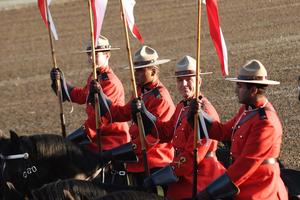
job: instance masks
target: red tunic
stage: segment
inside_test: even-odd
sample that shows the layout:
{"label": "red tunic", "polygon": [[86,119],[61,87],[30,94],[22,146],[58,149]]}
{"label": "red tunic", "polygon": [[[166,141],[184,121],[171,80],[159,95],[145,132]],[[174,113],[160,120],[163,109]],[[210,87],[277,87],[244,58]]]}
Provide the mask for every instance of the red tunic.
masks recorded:
{"label": "red tunic", "polygon": [[[163,86],[161,82],[158,80],[148,85],[141,92],[142,88],[138,88],[138,95],[141,96],[148,111],[150,112],[158,118],[164,121],[166,121],[170,119],[175,110],[174,104],[167,89]],[[159,143],[158,139],[157,139],[149,134],[146,137],[146,144],[148,164],[150,169],[158,167],[163,167],[172,162],[174,151],[171,144],[165,143]],[[138,128],[137,124],[133,123],[132,124],[129,131],[132,139],[132,143],[137,145],[136,153],[139,159],[138,163],[131,164],[127,164],[127,171],[132,172],[143,172],[144,170],[143,160],[141,152],[141,146]],[[112,117],[114,121],[127,121],[131,120],[131,100],[124,106],[120,106],[112,105],[111,108]]]}
{"label": "red tunic", "polygon": [[[177,106],[174,114],[170,121],[166,122],[158,122],[157,125],[159,133],[164,133],[165,137],[161,139],[169,142],[172,138],[172,144],[175,149],[175,156],[171,165],[174,167],[175,174],[179,177],[179,181],[169,185],[167,196],[171,199],[177,200],[192,197],[193,173],[193,166],[194,134],[193,128],[189,125],[186,117],[189,107],[186,103],[182,101]],[[219,163],[216,157],[205,157],[208,152],[215,152],[217,148],[217,141],[213,140],[209,140],[207,144],[205,139],[198,144],[198,161],[197,188],[198,192],[203,190],[210,183],[225,172],[225,169],[221,163]],[[205,98],[203,98],[204,106],[204,111],[216,120],[219,121],[219,117],[215,109],[209,101]]]}
{"label": "red tunic", "polygon": [[[101,134],[101,144],[103,150],[108,150],[112,148],[116,147],[122,144],[129,142],[130,138],[128,130],[129,130],[128,124],[125,122],[116,122],[111,124],[105,117],[102,117],[100,130]],[[86,103],[86,100],[89,92],[89,88],[90,82],[93,79],[92,74],[88,78],[86,84],[83,88],[81,87],[76,87],[72,90],[71,94],[71,100],[76,103],[81,104],[86,104],[86,112],[88,117],[84,124],[86,131],[87,135],[91,138],[93,143],[89,147],[95,151],[98,151],[97,142],[94,106]],[[103,91],[109,98],[112,102],[118,105],[125,105],[125,99],[124,90],[121,82],[116,75],[115,75],[110,67],[105,68],[101,68],[102,77],[100,81]]]}
{"label": "red tunic", "polygon": [[287,200],[288,198],[284,184],[280,177],[280,171],[278,163],[274,164],[263,164],[264,160],[271,158],[278,158],[280,151],[280,147],[282,139],[282,125],[271,103],[268,103],[266,98],[261,101],[257,102],[255,106],[257,108],[261,107],[265,104],[265,110],[267,119],[260,119],[260,114],[257,113],[247,121],[236,127],[235,132],[233,131],[236,124],[248,115],[249,115],[256,110],[245,110],[245,106],[242,106],[236,116],[231,120],[224,124],[218,122],[214,122],[210,130],[210,137],[220,140],[231,140],[232,144],[231,149],[231,153],[234,160],[233,164],[228,169],[228,174],[231,179],[239,188],[240,192],[235,199],[263,200]]}

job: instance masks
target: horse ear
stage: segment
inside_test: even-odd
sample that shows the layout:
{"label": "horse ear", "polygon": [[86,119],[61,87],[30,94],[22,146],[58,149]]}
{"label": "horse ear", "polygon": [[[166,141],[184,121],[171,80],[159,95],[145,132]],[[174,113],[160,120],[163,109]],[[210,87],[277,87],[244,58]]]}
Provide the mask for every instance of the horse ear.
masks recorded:
{"label": "horse ear", "polygon": [[19,137],[15,131],[11,130],[9,130],[10,134],[10,138],[12,142],[13,140],[13,143],[18,143],[19,139]]}

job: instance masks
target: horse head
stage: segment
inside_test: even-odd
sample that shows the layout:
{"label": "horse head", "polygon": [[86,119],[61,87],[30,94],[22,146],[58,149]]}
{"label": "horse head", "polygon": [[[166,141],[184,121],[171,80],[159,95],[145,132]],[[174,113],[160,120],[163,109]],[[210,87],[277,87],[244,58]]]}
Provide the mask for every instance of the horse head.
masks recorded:
{"label": "horse head", "polygon": [[4,180],[11,182],[17,190],[26,195],[30,195],[30,191],[35,188],[38,188],[47,183],[63,179],[71,178],[75,177],[79,174],[84,174],[86,177],[92,175],[96,170],[100,168],[100,164],[98,155],[77,146],[58,135],[50,134],[40,134],[24,136],[18,136],[15,132],[11,131],[10,135],[11,135],[10,139],[0,139],[0,148],[5,165],[3,173]]}

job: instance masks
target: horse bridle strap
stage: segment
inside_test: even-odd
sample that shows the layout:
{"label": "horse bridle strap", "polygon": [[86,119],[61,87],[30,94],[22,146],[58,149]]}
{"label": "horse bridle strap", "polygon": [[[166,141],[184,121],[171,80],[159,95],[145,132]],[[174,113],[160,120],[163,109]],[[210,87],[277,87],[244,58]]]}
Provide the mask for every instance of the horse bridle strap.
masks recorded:
{"label": "horse bridle strap", "polygon": [[7,156],[0,154],[0,158],[4,160],[8,160],[21,159],[27,159],[29,158],[29,154],[27,153],[22,153],[24,154],[20,154],[8,155]]}

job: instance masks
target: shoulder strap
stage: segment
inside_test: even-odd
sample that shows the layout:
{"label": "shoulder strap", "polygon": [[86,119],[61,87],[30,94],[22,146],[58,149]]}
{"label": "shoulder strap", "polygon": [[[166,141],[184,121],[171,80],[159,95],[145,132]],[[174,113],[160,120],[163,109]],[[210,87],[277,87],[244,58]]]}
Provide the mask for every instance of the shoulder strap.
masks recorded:
{"label": "shoulder strap", "polygon": [[106,81],[104,80],[109,80],[109,78],[107,72],[102,72],[104,73],[99,73],[98,78],[97,76],[99,82],[99,80]]}
{"label": "shoulder strap", "polygon": [[260,120],[265,120],[267,119],[266,110],[273,111],[275,111],[272,107],[268,106],[260,108],[259,109],[254,111],[246,116],[247,117],[242,118],[238,124],[236,125],[239,126],[243,124],[249,120],[253,117],[258,113],[260,117]]}
{"label": "shoulder strap", "polygon": [[160,99],[162,97],[160,91],[161,86],[157,86],[157,87],[153,89],[144,95],[143,96],[143,101],[145,102],[147,101],[149,97],[153,95],[155,98]]}

